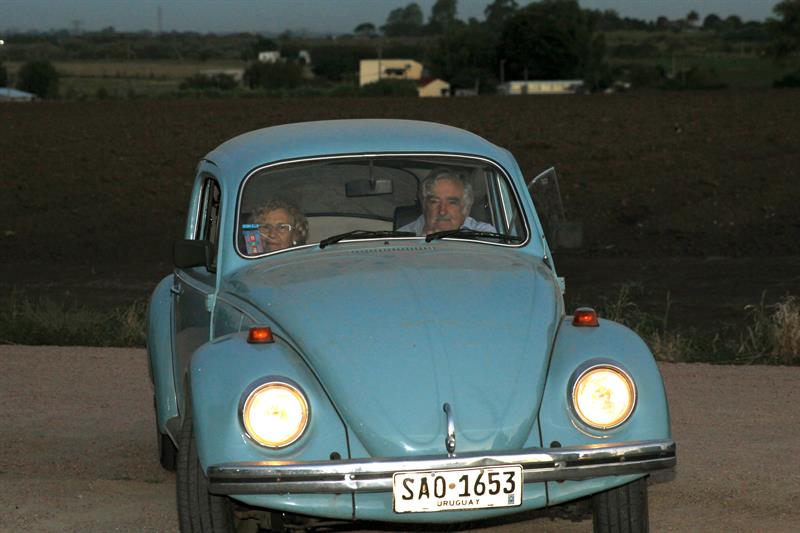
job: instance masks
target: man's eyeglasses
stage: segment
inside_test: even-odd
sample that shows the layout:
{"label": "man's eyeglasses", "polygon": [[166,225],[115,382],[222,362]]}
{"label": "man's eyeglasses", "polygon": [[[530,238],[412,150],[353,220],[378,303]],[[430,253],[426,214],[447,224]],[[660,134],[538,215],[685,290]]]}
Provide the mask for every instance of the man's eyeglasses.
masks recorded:
{"label": "man's eyeglasses", "polygon": [[291,224],[285,223],[274,224],[259,224],[258,227],[259,232],[264,236],[271,234],[275,234],[286,235],[292,231],[293,227]]}

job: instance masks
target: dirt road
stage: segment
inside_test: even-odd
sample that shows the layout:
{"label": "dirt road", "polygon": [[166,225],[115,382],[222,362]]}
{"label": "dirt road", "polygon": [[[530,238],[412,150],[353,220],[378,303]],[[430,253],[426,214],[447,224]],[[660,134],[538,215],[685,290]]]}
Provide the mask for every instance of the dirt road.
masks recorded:
{"label": "dirt road", "polygon": [[[104,532],[176,531],[174,476],[161,470],[156,459],[150,389],[144,350],[116,349],[0,346],[0,532],[57,531]],[[800,367],[717,367],[706,365],[664,364],[662,368],[669,395],[674,436],[678,443],[679,464],[675,481],[650,487],[650,512],[653,531],[708,532],[754,531],[793,532],[800,530],[800,415],[796,406],[800,403]],[[591,532],[590,521],[574,522],[541,518],[528,522],[495,527],[491,531]]]}

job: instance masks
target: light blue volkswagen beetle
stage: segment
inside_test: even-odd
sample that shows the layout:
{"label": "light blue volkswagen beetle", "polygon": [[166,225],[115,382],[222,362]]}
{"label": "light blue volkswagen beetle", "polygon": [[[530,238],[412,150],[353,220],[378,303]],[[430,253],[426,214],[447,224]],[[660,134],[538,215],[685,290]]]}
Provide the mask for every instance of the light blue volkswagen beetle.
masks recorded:
{"label": "light blue volkswagen beetle", "polygon": [[[676,464],[662,377],[647,346],[631,331],[584,308],[567,315],[546,231],[522,173],[510,153],[467,131],[432,123],[398,120],[342,120],[283,125],[247,133],[224,143],[200,160],[184,236],[174,247],[175,270],[154,289],[149,309],[148,349],[154,386],[161,465],[177,469],[178,514],[182,532],[327,526],[333,521],[379,521],[401,523],[451,523],[486,519],[583,500],[591,502],[596,531],[642,531],[647,529],[647,475]],[[539,184],[556,181],[546,172]]]}

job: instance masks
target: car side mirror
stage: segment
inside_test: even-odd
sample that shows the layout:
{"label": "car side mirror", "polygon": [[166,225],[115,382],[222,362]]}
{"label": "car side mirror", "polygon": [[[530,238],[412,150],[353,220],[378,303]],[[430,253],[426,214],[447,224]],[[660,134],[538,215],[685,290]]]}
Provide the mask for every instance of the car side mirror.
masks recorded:
{"label": "car side mirror", "polygon": [[204,266],[211,271],[212,263],[212,246],[210,241],[206,240],[181,239],[174,241],[173,250],[173,263],[178,268],[187,268],[199,266]]}

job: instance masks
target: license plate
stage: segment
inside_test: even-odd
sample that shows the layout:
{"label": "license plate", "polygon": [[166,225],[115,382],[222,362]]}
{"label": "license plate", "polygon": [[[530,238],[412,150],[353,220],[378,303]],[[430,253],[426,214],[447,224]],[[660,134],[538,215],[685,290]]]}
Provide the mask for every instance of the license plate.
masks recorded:
{"label": "license plate", "polygon": [[522,468],[519,464],[506,466],[449,470],[400,472],[393,474],[393,497],[394,511],[398,513],[427,512],[519,506],[522,502],[522,489],[523,483]]}

